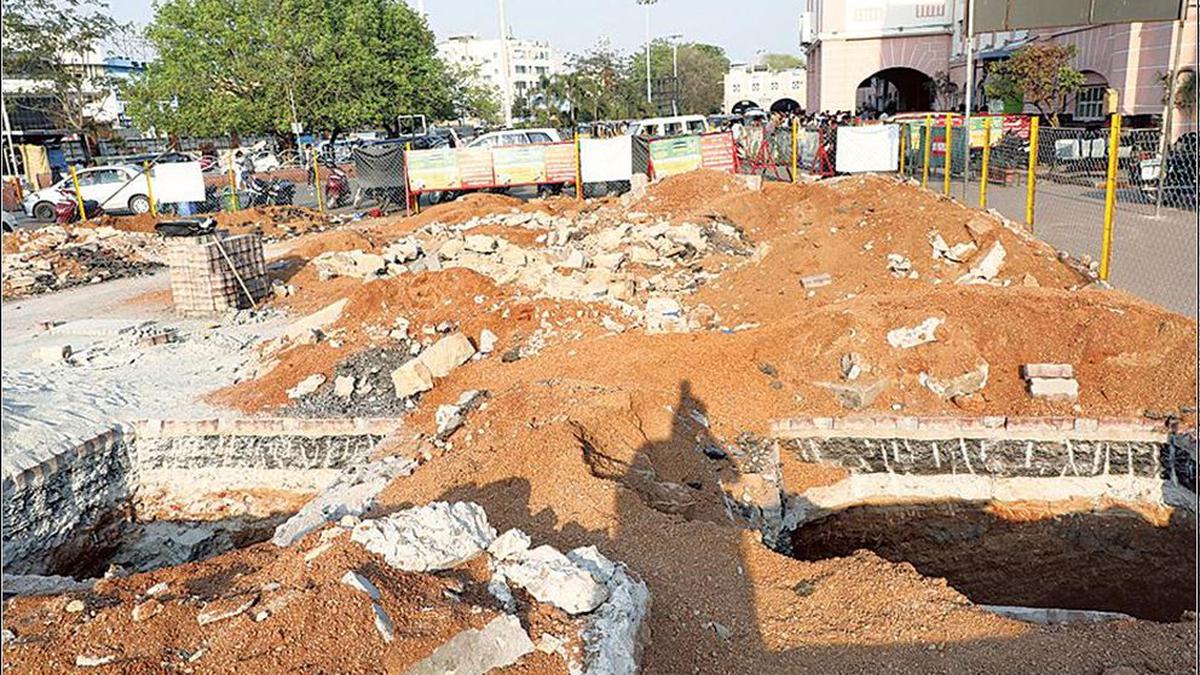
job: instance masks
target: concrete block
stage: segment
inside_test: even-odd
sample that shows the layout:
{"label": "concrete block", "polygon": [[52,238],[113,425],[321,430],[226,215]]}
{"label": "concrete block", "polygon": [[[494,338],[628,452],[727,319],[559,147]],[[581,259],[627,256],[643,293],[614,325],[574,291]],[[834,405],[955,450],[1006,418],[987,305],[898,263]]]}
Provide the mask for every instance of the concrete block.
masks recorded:
{"label": "concrete block", "polygon": [[1036,398],[1043,398],[1051,400],[1074,401],[1078,398],[1078,383],[1075,379],[1061,378],[1050,378],[1034,377],[1029,379],[1029,389],[1030,395]]}
{"label": "concrete block", "polygon": [[1022,377],[1026,379],[1037,378],[1074,378],[1073,366],[1069,364],[1039,363],[1022,365]]}
{"label": "concrete block", "polygon": [[805,289],[812,289],[830,285],[832,282],[831,274],[825,273],[820,274],[810,275],[801,277],[800,282]]}

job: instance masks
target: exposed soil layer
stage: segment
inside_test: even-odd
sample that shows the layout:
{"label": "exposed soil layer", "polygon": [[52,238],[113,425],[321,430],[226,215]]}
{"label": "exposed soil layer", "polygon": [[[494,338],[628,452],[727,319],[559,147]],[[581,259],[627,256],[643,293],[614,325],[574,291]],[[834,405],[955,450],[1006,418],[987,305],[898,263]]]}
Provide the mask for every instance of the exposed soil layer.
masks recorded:
{"label": "exposed soil layer", "polygon": [[1178,621],[1185,610],[1194,610],[1195,584],[1195,519],[1176,509],[1161,523],[1148,520],[1143,513],[1120,507],[1084,512],[1048,513],[1037,505],[997,505],[945,502],[854,507],[796,529],[790,537],[794,556],[805,561],[846,556],[866,548],[889,561],[910,563],[922,575],[942,578],[975,603],[1120,612],[1155,621]]}

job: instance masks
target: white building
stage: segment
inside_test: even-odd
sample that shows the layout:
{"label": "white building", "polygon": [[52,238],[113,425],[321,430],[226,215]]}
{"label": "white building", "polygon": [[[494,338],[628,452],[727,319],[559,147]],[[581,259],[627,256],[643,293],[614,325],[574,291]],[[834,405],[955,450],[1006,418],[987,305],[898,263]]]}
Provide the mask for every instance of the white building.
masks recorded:
{"label": "white building", "polygon": [[[536,88],[541,77],[560,73],[563,68],[563,59],[547,41],[509,38],[508,43],[508,80],[511,84],[511,94],[514,100],[527,99]],[[478,67],[481,80],[501,94],[505,91],[505,80],[503,74],[502,41],[498,38],[479,38],[475,33],[449,37],[438,44],[439,55],[445,62],[466,67]]]}
{"label": "white building", "polygon": [[755,63],[733,63],[724,77],[724,92],[723,111],[730,114],[736,106],[740,110],[753,105],[765,111],[803,107],[806,100],[806,71],[801,68],[782,70],[769,70],[766,65]]}

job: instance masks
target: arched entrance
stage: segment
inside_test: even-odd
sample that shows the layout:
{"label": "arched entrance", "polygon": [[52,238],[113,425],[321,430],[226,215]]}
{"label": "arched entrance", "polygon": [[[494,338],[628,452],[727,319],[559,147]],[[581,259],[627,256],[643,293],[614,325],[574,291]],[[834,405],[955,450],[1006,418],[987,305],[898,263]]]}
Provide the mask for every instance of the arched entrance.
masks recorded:
{"label": "arched entrance", "polygon": [[770,113],[779,113],[787,115],[801,112],[802,108],[801,104],[791,98],[785,97],[777,100],[770,105]]}
{"label": "arched entrance", "polygon": [[860,83],[856,92],[856,110],[860,113],[894,114],[899,112],[926,111],[933,109],[933,79],[921,71],[904,67],[895,67],[878,71]]}
{"label": "arched entrance", "polygon": [[735,115],[743,115],[747,110],[759,108],[759,106],[756,102],[749,100],[741,100],[733,105],[730,112]]}

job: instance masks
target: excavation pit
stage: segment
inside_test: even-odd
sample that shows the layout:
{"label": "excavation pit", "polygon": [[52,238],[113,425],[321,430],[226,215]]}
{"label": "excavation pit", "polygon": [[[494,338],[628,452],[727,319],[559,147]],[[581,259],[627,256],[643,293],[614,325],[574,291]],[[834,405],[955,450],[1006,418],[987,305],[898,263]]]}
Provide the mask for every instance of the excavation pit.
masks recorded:
{"label": "excavation pit", "polygon": [[775,422],[774,433],[784,451],[802,461],[833,465],[845,471],[845,479],[784,496],[779,549],[803,561],[848,556],[863,548],[895,563],[907,562],[924,576],[941,578],[978,605],[1113,612],[1156,621],[1176,621],[1195,608],[1196,574],[1196,438],[1142,421],[998,418],[879,418],[830,421],[806,418]]}
{"label": "excavation pit", "polygon": [[364,462],[376,444],[399,425],[394,419],[327,419],[259,418],[253,419],[150,421],[118,426],[83,443],[49,452],[6,470],[3,483],[4,571],[6,575],[64,576],[85,579],[102,576],[112,563],[134,573],[203,559],[270,539],[276,528],[348,467]]}
{"label": "excavation pit", "polygon": [[976,604],[1117,612],[1154,621],[1179,621],[1184,611],[1195,609],[1195,516],[1182,509],[1133,508],[1120,506],[1073,512],[1068,504],[948,502],[859,505],[799,527],[790,534],[792,556],[806,561],[848,556],[863,548],[893,562],[907,562],[924,576],[941,578]]}

